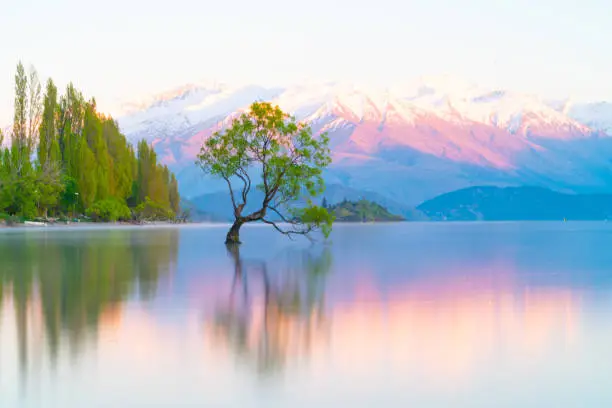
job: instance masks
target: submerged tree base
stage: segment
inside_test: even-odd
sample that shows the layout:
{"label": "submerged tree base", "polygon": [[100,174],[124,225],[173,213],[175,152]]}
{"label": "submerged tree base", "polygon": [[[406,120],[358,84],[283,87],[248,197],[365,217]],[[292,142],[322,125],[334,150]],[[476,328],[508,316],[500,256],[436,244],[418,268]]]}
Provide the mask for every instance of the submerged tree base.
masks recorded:
{"label": "submerged tree base", "polygon": [[241,244],[239,236],[239,231],[243,223],[239,221],[235,221],[234,223],[228,232],[226,237],[225,244],[228,245],[239,245]]}

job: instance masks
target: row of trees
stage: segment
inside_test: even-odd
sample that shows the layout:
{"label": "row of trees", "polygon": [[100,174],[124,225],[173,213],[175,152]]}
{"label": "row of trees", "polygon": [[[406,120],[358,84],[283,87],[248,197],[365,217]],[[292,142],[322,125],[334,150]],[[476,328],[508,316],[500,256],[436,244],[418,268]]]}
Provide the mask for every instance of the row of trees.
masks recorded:
{"label": "row of trees", "polygon": [[[161,229],[154,232],[116,229],[92,235],[86,232],[63,239],[35,240],[25,234],[15,234],[0,241],[0,316],[6,316],[9,311],[3,308],[3,295],[9,297],[13,307],[15,330],[18,342],[16,348],[21,370],[37,370],[36,362],[31,356],[49,356],[49,363],[52,367],[63,350],[75,352],[85,349],[103,320],[120,316],[122,303],[136,294],[143,302],[154,298],[160,279],[172,272],[177,262],[179,232],[173,229]],[[38,325],[31,320],[42,322],[43,333],[37,331]]]}
{"label": "row of trees", "polygon": [[[168,168],[158,163],[155,151],[143,140],[137,145],[137,153],[121,132],[115,120],[97,111],[95,99],[87,100],[72,84],[68,85],[64,94],[59,96],[55,83],[49,78],[44,93],[36,71],[33,67],[26,73],[23,65],[19,62],[15,78],[14,120],[10,141],[0,151],[0,213],[30,218],[85,213],[99,220],[114,221],[140,215],[149,218],[169,218],[178,213],[180,200],[177,181]],[[0,133],[0,146],[5,136]]]}

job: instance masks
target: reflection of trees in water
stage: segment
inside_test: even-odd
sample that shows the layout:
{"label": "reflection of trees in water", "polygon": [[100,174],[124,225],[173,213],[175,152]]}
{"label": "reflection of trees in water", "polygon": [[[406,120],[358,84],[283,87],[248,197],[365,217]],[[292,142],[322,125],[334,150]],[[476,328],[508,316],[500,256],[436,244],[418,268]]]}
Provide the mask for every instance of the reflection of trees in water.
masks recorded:
{"label": "reflection of trees in water", "polygon": [[[154,295],[158,278],[175,265],[178,247],[178,231],[173,229],[152,231],[115,230],[100,232],[62,232],[48,237],[42,232],[38,235],[16,234],[0,246],[0,295],[11,297],[14,308],[18,340],[20,364],[23,370],[28,366],[28,347],[41,350],[41,337],[46,340],[50,360],[54,364],[61,346],[67,346],[74,356],[78,353],[87,337],[95,338],[101,320],[105,313],[114,313],[120,303],[135,293],[146,300]],[[42,321],[43,334],[27,333],[37,319]],[[65,234],[77,234],[81,239],[77,240]],[[0,297],[0,307],[4,303]]]}
{"label": "reflection of trees in water", "polygon": [[332,263],[331,252],[326,248],[318,254],[311,250],[285,252],[276,262],[252,261],[243,259],[240,255],[238,247],[228,247],[228,252],[234,263],[234,278],[227,302],[217,308],[214,320],[213,339],[230,347],[237,357],[254,363],[259,373],[267,374],[283,369],[289,359],[308,355],[314,342],[326,336],[329,328],[325,318],[324,308],[325,282]]}

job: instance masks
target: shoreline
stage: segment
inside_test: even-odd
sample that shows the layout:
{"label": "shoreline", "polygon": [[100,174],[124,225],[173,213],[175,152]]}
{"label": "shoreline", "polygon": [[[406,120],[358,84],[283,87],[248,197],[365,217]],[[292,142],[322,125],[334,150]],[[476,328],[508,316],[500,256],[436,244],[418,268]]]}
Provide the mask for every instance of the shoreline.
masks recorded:
{"label": "shoreline", "polygon": [[[0,223],[0,231],[19,230],[73,229],[78,228],[136,228],[159,227],[213,226],[218,227],[228,226],[232,225],[232,221],[206,221],[184,222],[154,221],[156,222],[130,223],[132,222],[82,222],[60,223],[38,223],[34,222],[27,224],[21,223],[8,226],[4,223]],[[524,223],[552,223],[567,224],[571,221],[545,220],[425,220],[413,221],[405,220],[397,221],[378,221],[370,222],[348,221],[336,221],[333,225],[342,226],[366,226],[389,225],[414,224],[431,224],[435,225],[450,224],[501,224]],[[580,223],[597,223],[608,224],[607,220],[574,220],[571,224]],[[265,227],[267,224],[259,223],[250,223],[244,227]]]}
{"label": "shoreline", "polygon": [[137,227],[173,225],[175,226],[180,225],[189,225],[195,223],[189,222],[186,223],[182,222],[180,223],[164,221],[156,221],[154,222],[133,223],[131,222],[74,222],[66,223],[60,222],[54,223],[32,222],[21,223],[10,225],[5,224],[7,223],[0,223],[0,229],[10,229],[53,228],[51,229],[60,228],[89,227],[94,227],[98,226],[103,227],[111,226],[118,227]]}

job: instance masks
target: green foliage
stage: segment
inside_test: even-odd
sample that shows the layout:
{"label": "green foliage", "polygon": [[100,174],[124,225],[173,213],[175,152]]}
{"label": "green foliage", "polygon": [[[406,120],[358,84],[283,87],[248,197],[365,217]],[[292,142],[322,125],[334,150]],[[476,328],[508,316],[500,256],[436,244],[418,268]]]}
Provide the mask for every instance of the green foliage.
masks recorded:
{"label": "green foliage", "polygon": [[3,213],[0,213],[0,224],[4,223],[9,226],[11,226],[17,224],[23,223],[23,218]]}
{"label": "green foliage", "polygon": [[17,66],[17,70],[15,76],[15,91],[14,106],[13,133],[12,144],[17,152],[16,162],[22,160],[22,154],[27,152],[25,151],[27,144],[27,111],[28,107],[27,94],[27,78],[23,64],[20,61]]}
{"label": "green foliage", "polygon": [[[39,307],[36,323],[40,325],[39,339],[41,346],[48,350],[51,366],[58,354],[66,350],[80,350],[102,323],[117,316],[118,307],[135,294],[145,299],[150,299],[154,296],[159,278],[168,273],[169,266],[176,263],[178,252],[178,236],[180,232],[172,229],[164,229],[151,234],[138,234],[129,230],[111,230],[99,235],[94,239],[82,239],[89,236],[87,232],[80,233],[76,239],[71,235],[61,239],[33,239],[27,234],[18,234],[0,244],[0,293],[4,287],[5,295],[11,290],[19,326],[28,328],[32,321],[31,314],[23,312],[32,307]],[[27,341],[28,336],[21,336],[18,340],[22,342]],[[139,243],[134,245],[137,234]],[[66,246],[66,239],[73,240]]]}
{"label": "green foliage", "polygon": [[50,168],[45,170],[41,170],[38,174],[37,182],[38,202],[37,202],[39,213],[45,216],[48,215],[49,208],[50,209],[55,211],[60,204],[61,195],[65,188],[65,186],[62,182],[58,168]]}
{"label": "green foliage", "polygon": [[170,207],[173,212],[178,215],[180,212],[180,197],[178,189],[178,183],[174,174],[171,174],[170,178],[169,187],[169,195]]}
{"label": "green foliage", "polygon": [[27,75],[23,65],[19,62],[15,79],[15,113],[10,148],[1,148],[4,135],[0,134],[0,212],[31,218],[42,216],[58,216],[82,212],[94,214],[96,219],[116,219],[129,218],[123,207],[119,208],[115,204],[128,202],[134,208],[149,198],[167,212],[177,211],[180,200],[176,178],[167,167],[158,164],[155,152],[144,141],[140,143],[138,159],[133,148],[119,129],[115,121],[97,111],[95,99],[87,101],[72,83],[68,85],[64,94],[59,97],[57,88],[50,78],[46,84],[44,98],[36,72],[32,67]]}
{"label": "green foliage", "polygon": [[27,217],[35,217],[37,212],[37,206],[38,192],[37,188],[39,184],[30,168],[29,168],[27,172],[22,172],[20,177],[10,173],[4,175],[3,184],[0,193],[0,210],[15,215],[19,215]]}
{"label": "green foliage", "polygon": [[56,125],[56,118],[58,109],[57,102],[57,89],[52,80],[50,78],[47,83],[46,94],[45,93],[43,115],[39,135],[39,145],[37,154],[38,158],[38,163],[41,169],[44,169],[53,166],[58,163],[60,159],[59,154],[59,146],[56,135],[57,130]]}
{"label": "green foliage", "polygon": [[158,163],[156,154],[152,147],[147,144],[143,139],[138,145],[138,176],[136,182],[136,189],[135,194],[138,201],[143,203],[148,196],[151,201],[159,204],[168,209],[172,209],[171,200],[181,199],[178,195],[178,184],[175,190],[171,190],[171,177],[168,168]]}
{"label": "green foliage", "polygon": [[130,220],[132,217],[131,211],[126,204],[114,198],[106,199],[95,202],[91,207],[87,209],[86,214],[95,221],[110,222],[123,221]]}
{"label": "green foliage", "polygon": [[343,222],[375,222],[398,221],[404,220],[404,218],[398,215],[391,214],[387,209],[376,203],[363,199],[355,202],[344,200],[340,203],[330,206],[329,211],[334,214],[337,220]]}
{"label": "green foliage", "polygon": [[60,198],[61,208],[71,209],[69,211],[73,210],[78,202],[78,188],[77,181],[73,178],[69,176],[65,175],[61,178],[62,190]]}
{"label": "green foliage", "polygon": [[138,205],[135,209],[136,216],[139,220],[154,221],[162,221],[171,220],[175,218],[175,213],[169,209],[164,205],[151,200],[149,197],[145,197],[145,201]]}
{"label": "green foliage", "polygon": [[[288,218],[295,203],[321,194],[324,190],[322,171],[331,161],[327,135],[323,134],[315,139],[310,128],[282,111],[279,107],[266,102],[254,102],[249,111],[236,118],[228,129],[215,133],[205,142],[198,157],[198,163],[204,172],[221,178],[226,181],[233,206],[237,228],[245,222],[260,221],[273,225],[278,231],[288,235],[299,234],[305,235],[325,225],[326,231],[331,229],[331,224],[323,214],[326,210],[322,208],[302,209],[308,216],[300,218],[299,222]],[[252,185],[250,173],[255,169],[261,171],[261,182],[255,187],[264,193],[264,198],[260,209],[248,215],[242,215]],[[284,229],[267,217],[270,213],[274,214],[285,222],[291,224],[291,229]],[[235,242],[238,238],[236,230],[228,234],[227,242]],[[236,193],[236,185],[240,186],[240,193]]]}
{"label": "green foliage", "polygon": [[293,210],[294,219],[296,219],[303,223],[315,226],[316,228],[320,229],[324,236],[328,238],[332,230],[333,222],[335,221],[336,217],[333,212],[329,212],[326,207],[313,205],[311,202],[308,206]]}

